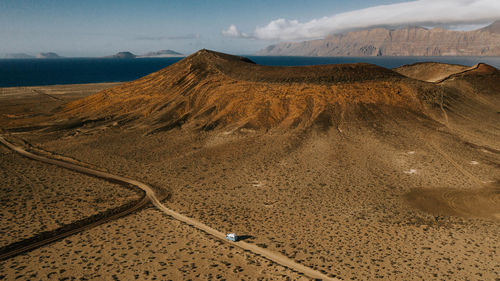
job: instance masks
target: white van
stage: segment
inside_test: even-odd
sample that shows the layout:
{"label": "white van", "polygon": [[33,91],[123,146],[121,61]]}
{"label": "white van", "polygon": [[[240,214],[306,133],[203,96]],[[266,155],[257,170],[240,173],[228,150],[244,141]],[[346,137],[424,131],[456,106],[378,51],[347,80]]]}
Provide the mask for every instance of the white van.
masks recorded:
{"label": "white van", "polygon": [[226,239],[230,241],[237,242],[238,238],[238,236],[234,233],[229,233],[226,235]]}

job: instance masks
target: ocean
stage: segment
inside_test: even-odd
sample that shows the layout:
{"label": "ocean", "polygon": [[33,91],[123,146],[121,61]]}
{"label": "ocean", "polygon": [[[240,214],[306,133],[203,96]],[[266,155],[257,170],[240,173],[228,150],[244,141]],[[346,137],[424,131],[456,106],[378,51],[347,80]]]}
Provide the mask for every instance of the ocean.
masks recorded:
{"label": "ocean", "polygon": [[[71,84],[130,81],[139,78],[168,66],[183,58],[160,58],[126,59],[78,58],[68,58],[66,59],[0,59],[0,87],[32,86],[43,85]],[[389,68],[394,68],[402,65],[430,61],[473,66],[481,61],[500,69],[500,57],[309,57],[271,56],[246,56],[255,62],[262,65],[291,66],[350,63],[366,62]]]}

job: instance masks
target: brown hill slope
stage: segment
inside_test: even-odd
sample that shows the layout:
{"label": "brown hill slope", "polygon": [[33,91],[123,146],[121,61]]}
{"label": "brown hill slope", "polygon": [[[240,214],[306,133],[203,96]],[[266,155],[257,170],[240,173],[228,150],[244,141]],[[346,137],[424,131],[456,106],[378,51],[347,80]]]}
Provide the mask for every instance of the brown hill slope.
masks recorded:
{"label": "brown hill slope", "polygon": [[433,114],[434,118],[442,122],[457,135],[471,143],[480,143],[484,144],[498,143],[500,127],[500,71],[492,66],[481,63],[472,67],[431,63],[425,63],[399,67],[396,71],[414,78],[422,80],[435,81],[435,86],[444,88],[443,95],[435,100],[441,110],[441,114]]}
{"label": "brown hill slope", "polygon": [[286,42],[273,45],[259,51],[259,55],[327,56],[496,56],[500,55],[500,36],[499,27],[500,23],[498,21],[485,28],[471,31],[453,31],[440,28],[428,29],[420,27],[410,27],[398,29],[374,28],[340,34],[331,35],[323,39],[300,42]]}
{"label": "brown hill slope", "polygon": [[417,63],[410,65],[406,65],[393,69],[396,72],[407,77],[428,82],[447,82],[445,84],[462,92],[469,90],[485,94],[500,95],[500,71],[494,67],[487,64],[481,63],[471,67],[460,65],[431,62],[426,62],[424,63]]}
{"label": "brown hill slope", "polygon": [[216,127],[245,128],[265,128],[280,127],[284,128],[307,127],[317,124],[324,126],[333,126],[345,121],[356,121],[370,119],[376,116],[391,116],[405,112],[422,113],[423,100],[433,101],[442,89],[426,83],[407,78],[393,71],[370,64],[355,64],[296,67],[274,67],[257,65],[248,59],[205,50],[202,50],[171,66],[135,81],[112,88],[65,106],[61,117],[78,117],[85,120],[112,120],[124,123],[130,121],[135,126],[148,126],[155,130],[166,130],[179,126],[195,128],[212,129]]}
{"label": "brown hill slope", "polygon": [[468,71],[460,72],[452,75],[447,79],[442,82],[447,82],[447,84],[456,88],[463,88],[463,87],[460,83],[468,85],[465,89],[467,89],[475,92],[479,92],[484,94],[488,94],[493,96],[500,97],[500,71],[494,67],[483,63],[480,63]]}
{"label": "brown hill slope", "polygon": [[405,65],[394,69],[394,71],[408,77],[419,80],[430,82],[436,82],[456,73],[463,72],[471,67],[460,65],[455,65],[442,63],[430,62],[426,62],[424,63],[417,63],[410,65]]}

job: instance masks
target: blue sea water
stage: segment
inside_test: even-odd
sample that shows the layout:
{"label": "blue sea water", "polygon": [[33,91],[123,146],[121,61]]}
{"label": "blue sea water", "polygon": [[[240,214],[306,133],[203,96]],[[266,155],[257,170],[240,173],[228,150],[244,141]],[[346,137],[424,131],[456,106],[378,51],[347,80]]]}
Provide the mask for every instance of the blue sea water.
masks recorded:
{"label": "blue sea water", "polygon": [[[0,87],[28,86],[43,85],[70,84],[130,81],[159,70],[178,61],[183,58],[158,58],[136,59],[113,59],[91,58],[69,58],[65,59],[0,59]],[[429,61],[466,65],[471,66],[481,62],[500,68],[500,57],[299,57],[281,56],[277,57],[269,56],[246,56],[260,65],[293,66],[350,63],[362,62],[375,64],[387,68],[392,68],[407,64]]]}

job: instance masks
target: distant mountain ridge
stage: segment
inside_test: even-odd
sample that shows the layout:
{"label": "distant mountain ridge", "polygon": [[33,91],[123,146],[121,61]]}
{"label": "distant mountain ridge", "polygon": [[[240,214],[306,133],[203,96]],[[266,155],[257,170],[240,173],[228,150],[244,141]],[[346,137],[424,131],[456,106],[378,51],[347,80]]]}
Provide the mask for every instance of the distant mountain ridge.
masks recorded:
{"label": "distant mountain ridge", "polygon": [[479,30],[486,31],[492,33],[500,34],[500,20],[498,20],[496,21],[490,25]]}
{"label": "distant mountain ridge", "polygon": [[313,56],[500,56],[500,20],[484,28],[471,31],[453,31],[440,28],[427,29],[422,27],[409,27],[393,30],[385,28],[374,28],[329,36],[323,39],[292,43],[281,43],[269,46],[258,52],[258,55],[266,55]]}

